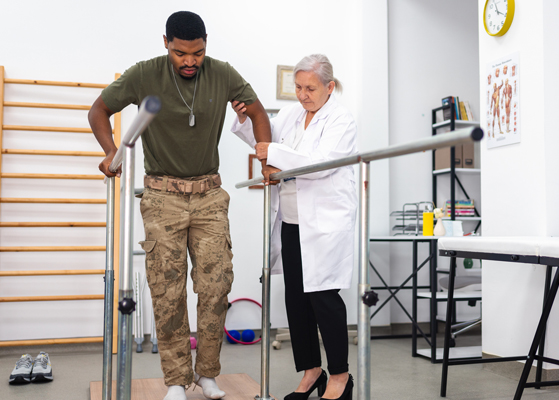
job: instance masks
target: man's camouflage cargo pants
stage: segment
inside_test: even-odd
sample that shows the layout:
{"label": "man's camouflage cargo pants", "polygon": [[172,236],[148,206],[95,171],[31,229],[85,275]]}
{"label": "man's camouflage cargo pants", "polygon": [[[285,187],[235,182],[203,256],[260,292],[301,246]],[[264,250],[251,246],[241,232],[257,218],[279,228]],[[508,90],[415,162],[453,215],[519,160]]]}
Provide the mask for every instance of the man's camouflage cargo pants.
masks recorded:
{"label": "man's camouflage cargo pants", "polygon": [[189,386],[193,381],[193,374],[190,339],[190,329],[186,302],[187,262],[187,249],[192,263],[191,275],[194,292],[198,294],[197,315],[197,352],[195,370],[200,376],[215,377],[220,373],[220,352],[223,339],[225,318],[228,307],[227,296],[231,289],[233,279],[231,242],[228,217],[229,195],[220,187],[213,187],[204,193],[184,194],[146,188],[143,194],[140,207],[145,229],[145,240],[141,244],[146,253],[146,275],[151,292],[162,368],[166,386],[179,385]]}

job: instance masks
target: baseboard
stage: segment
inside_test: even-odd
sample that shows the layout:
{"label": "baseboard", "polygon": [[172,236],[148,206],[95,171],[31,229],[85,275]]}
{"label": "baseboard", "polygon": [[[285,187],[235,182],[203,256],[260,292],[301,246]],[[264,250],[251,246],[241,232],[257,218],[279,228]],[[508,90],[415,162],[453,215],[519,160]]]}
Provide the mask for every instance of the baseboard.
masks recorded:
{"label": "baseboard", "polygon": [[[524,362],[515,361],[511,362],[500,362],[483,364],[483,368],[496,374],[501,376],[515,380],[519,379],[525,364]],[[542,369],[542,381],[554,381],[559,380],[559,368],[545,369]],[[528,380],[528,382],[532,382],[535,380],[536,370],[536,366],[532,365]],[[501,358],[498,356],[483,352],[481,357],[490,359],[495,358]],[[550,389],[559,389],[556,387],[550,387]]]}

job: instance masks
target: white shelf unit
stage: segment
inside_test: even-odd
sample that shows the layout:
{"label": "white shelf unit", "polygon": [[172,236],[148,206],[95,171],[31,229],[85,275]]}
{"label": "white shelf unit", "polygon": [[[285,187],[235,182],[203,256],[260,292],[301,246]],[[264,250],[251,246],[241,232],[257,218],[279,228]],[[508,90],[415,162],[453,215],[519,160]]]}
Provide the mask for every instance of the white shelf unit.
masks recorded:
{"label": "white shelf unit", "polygon": [[[480,291],[465,291],[455,290],[454,295],[454,300],[465,300],[469,299],[474,300],[482,300],[481,296],[482,292]],[[444,291],[445,292],[436,292],[436,299],[439,301],[448,300],[448,292]],[[431,292],[421,292],[417,293],[417,298],[423,298],[430,299],[432,296]]]}
{"label": "white shelf unit", "polygon": [[[449,349],[449,358],[452,359],[482,358],[482,346],[464,346],[462,347],[455,347]],[[431,349],[420,349],[416,352],[420,355],[427,358],[431,358]],[[443,348],[436,348],[436,361],[442,361],[443,357]]]}
{"label": "white shelf unit", "polygon": [[[477,174],[481,173],[481,169],[471,168],[455,168],[455,173],[473,174]],[[432,175],[437,175],[446,174],[451,172],[451,168],[446,168],[444,169],[434,170]]]}
{"label": "white shelf unit", "polygon": [[[455,120],[454,122],[456,127],[475,127],[480,125],[479,121],[471,121]],[[433,124],[433,128],[435,128],[435,129],[451,125],[451,120],[447,120]]]}
{"label": "white shelf unit", "polygon": [[[457,221],[476,221],[478,222],[482,220],[481,217],[458,217],[458,216],[454,218]],[[452,218],[448,217],[443,217],[443,220],[449,220]]]}
{"label": "white shelf unit", "polygon": [[[464,194],[468,199],[470,198],[457,175],[467,174],[471,176],[473,174],[481,174],[480,168],[455,168],[453,161],[450,168],[435,170],[435,152],[433,152],[433,167],[432,171],[433,179],[433,203],[437,204],[437,176],[448,174],[450,177],[450,200],[452,205],[456,199],[455,194],[456,190],[455,183],[458,183]],[[451,104],[450,109],[450,119],[440,122],[436,122],[437,118],[437,112],[443,111],[450,106],[443,106],[432,110],[432,136],[436,135],[438,128],[449,127],[451,131],[462,128],[473,127],[480,127],[479,121],[467,121],[455,119],[455,109]],[[478,222],[474,232],[477,232],[481,223],[481,218],[476,210],[476,217],[455,216],[453,220],[471,222]],[[451,160],[454,158],[454,147],[452,150]],[[444,219],[449,220],[453,218],[445,217]]]}

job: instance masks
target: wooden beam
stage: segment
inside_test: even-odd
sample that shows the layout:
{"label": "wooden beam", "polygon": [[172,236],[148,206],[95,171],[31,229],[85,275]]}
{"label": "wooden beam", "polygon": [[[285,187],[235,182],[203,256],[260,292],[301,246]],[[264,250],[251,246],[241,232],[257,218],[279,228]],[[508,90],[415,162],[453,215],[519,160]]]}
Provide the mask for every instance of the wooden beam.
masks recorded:
{"label": "wooden beam", "polygon": [[62,276],[67,275],[90,275],[105,274],[105,269],[98,269],[94,270],[90,269],[91,270],[48,270],[40,271],[42,270],[28,271],[0,271],[0,277],[19,276],[49,276],[58,275]]}
{"label": "wooden beam", "polygon": [[92,106],[84,105],[73,105],[63,104],[41,103],[17,102],[6,101],[4,104],[5,107],[11,107],[34,108],[60,109],[79,110],[89,110]]}
{"label": "wooden beam", "polygon": [[79,199],[57,198],[0,198],[0,203],[27,203],[60,204],[106,204],[106,199]]}
{"label": "wooden beam", "polygon": [[105,175],[94,175],[72,174],[40,174],[18,173],[1,173],[0,178],[28,179],[72,179],[95,180],[103,180]]}
{"label": "wooden beam", "polygon": [[[4,93],[5,73],[4,66],[0,66],[0,149],[3,149],[3,119],[4,111],[3,107],[4,101]],[[0,151],[0,175],[2,172],[2,154]],[[1,196],[1,180],[0,178],[0,198]]]}
{"label": "wooden beam", "polygon": [[1,149],[2,154],[21,155],[32,155],[67,156],[82,156],[101,157],[105,157],[105,154],[103,152],[81,151],[74,151],[52,150],[44,150],[22,149]]}
{"label": "wooden beam", "polygon": [[106,227],[106,222],[0,222],[0,227]]}
{"label": "wooden beam", "polygon": [[103,337],[89,337],[87,338],[74,338],[52,339],[26,340],[8,341],[0,341],[0,347],[28,346],[30,346],[60,344],[90,343],[103,343]]}
{"label": "wooden beam", "polygon": [[63,132],[84,133],[92,133],[92,130],[89,128],[63,127],[38,126],[9,125],[3,125],[3,130],[20,131],[30,131],[53,132]]}
{"label": "wooden beam", "polygon": [[104,88],[108,86],[107,84],[84,83],[70,82],[49,81],[37,80],[13,79],[5,79],[4,83],[13,84],[26,84],[35,85],[58,86],[82,87],[87,88]]}
{"label": "wooden beam", "polygon": [[76,251],[80,252],[87,251],[105,251],[107,247],[103,246],[2,246],[0,248],[0,252],[47,252],[70,251]]}
{"label": "wooden beam", "polygon": [[102,294],[100,295],[70,295],[48,296],[22,296],[4,297],[0,297],[0,303],[5,302],[26,302],[49,301],[62,301],[85,300],[100,300],[104,299],[104,295]]}

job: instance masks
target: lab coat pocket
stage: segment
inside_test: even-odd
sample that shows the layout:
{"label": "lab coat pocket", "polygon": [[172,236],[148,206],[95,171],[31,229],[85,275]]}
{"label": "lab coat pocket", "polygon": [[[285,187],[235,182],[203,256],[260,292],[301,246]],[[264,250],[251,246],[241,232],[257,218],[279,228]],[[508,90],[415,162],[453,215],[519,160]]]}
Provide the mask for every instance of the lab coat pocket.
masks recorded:
{"label": "lab coat pocket", "polygon": [[348,200],[341,196],[337,196],[333,197],[320,197],[315,200],[315,207],[319,232],[327,233],[344,231],[348,231],[352,228],[350,208]]}

